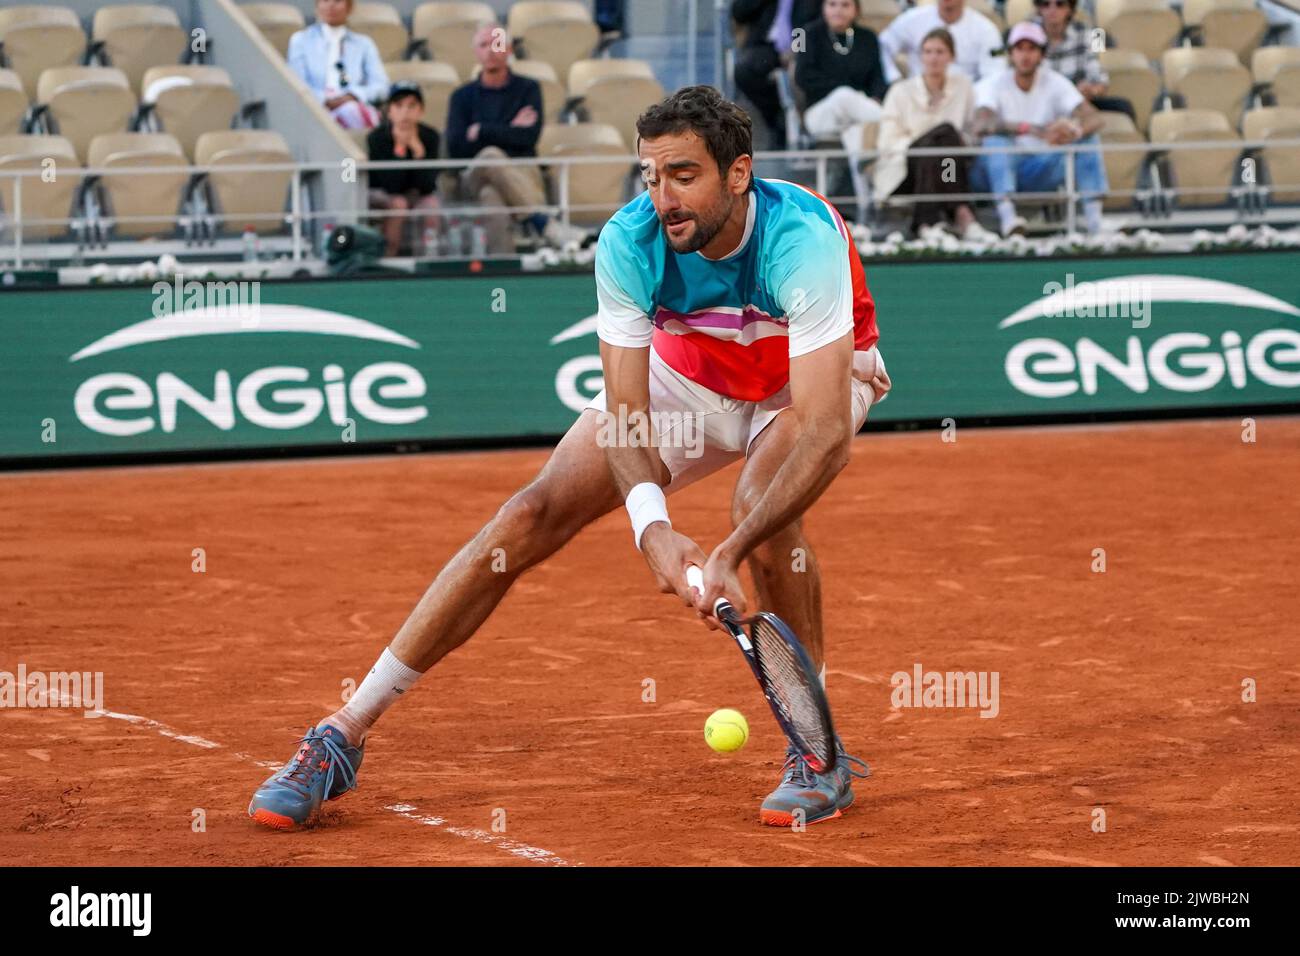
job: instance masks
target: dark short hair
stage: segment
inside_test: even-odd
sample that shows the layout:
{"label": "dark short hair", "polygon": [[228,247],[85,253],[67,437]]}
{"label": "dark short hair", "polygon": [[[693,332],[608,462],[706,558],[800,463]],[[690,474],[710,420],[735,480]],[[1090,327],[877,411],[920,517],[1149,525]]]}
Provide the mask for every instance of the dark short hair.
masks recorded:
{"label": "dark short hair", "polygon": [[[702,139],[723,177],[737,158],[746,155],[752,156],[752,123],[746,111],[726,99],[716,88],[705,84],[681,88],[660,102],[649,107],[638,118],[636,128],[639,140],[692,131]],[[750,188],[754,184],[751,173]]]}
{"label": "dark short hair", "polygon": [[929,40],[936,39],[942,42],[949,50],[951,55],[955,57],[955,43],[950,31],[942,27],[938,27],[931,30],[924,36],[920,45],[922,48]]}
{"label": "dark short hair", "polygon": [[423,107],[424,103],[423,91],[417,82],[410,81],[399,81],[391,84],[387,100],[388,104],[394,103],[401,99],[408,97],[414,97]]}

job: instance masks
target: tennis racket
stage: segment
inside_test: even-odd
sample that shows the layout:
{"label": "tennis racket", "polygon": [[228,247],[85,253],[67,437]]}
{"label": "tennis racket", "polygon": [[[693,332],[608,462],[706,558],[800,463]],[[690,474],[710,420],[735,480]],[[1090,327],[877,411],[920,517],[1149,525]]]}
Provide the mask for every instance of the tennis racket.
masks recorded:
{"label": "tennis racket", "polygon": [[[790,627],[775,614],[760,612],[750,617],[740,618],[726,598],[718,598],[714,610],[715,615],[739,646],[763,692],[778,723],[790,742],[816,773],[827,773],[837,765],[836,738],[826,695],[808,653]],[[704,589],[703,572],[698,566],[688,565],[686,575],[688,584],[702,593]]]}

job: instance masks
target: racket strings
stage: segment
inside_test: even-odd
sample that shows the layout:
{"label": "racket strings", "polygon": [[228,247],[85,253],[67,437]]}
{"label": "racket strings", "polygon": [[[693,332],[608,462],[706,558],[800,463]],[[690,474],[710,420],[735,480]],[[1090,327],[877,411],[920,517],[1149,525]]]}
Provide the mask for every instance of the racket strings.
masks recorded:
{"label": "racket strings", "polygon": [[785,636],[764,618],[760,617],[753,624],[751,639],[757,659],[767,678],[770,700],[809,747],[811,756],[828,765],[835,750],[835,742],[820,704],[820,684]]}

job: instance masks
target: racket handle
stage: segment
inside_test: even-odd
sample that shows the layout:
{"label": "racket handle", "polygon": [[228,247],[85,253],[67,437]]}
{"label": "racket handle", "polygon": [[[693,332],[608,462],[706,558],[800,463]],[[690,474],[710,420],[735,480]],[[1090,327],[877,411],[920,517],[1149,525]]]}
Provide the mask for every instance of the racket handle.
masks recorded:
{"label": "racket handle", "polygon": [[[687,584],[702,594],[704,590],[704,581],[702,569],[695,565],[688,565],[686,569]],[[724,607],[730,609],[731,605],[725,598],[719,597],[715,603],[714,608],[714,615],[721,617],[721,612]]]}

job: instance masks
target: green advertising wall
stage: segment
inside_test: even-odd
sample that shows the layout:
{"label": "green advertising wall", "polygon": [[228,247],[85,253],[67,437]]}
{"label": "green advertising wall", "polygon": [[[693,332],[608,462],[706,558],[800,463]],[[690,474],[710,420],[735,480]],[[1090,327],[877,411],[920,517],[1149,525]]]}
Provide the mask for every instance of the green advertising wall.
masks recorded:
{"label": "green advertising wall", "polygon": [[[376,443],[501,439],[561,434],[600,384],[593,281],[590,273],[483,277],[269,282],[242,290],[253,311],[240,311],[238,287],[195,284],[0,293],[0,459],[13,460]],[[1300,401],[1300,256],[1285,252],[1131,258],[867,264],[894,392],[873,411],[873,421],[999,418],[1234,407],[1261,409]]]}

